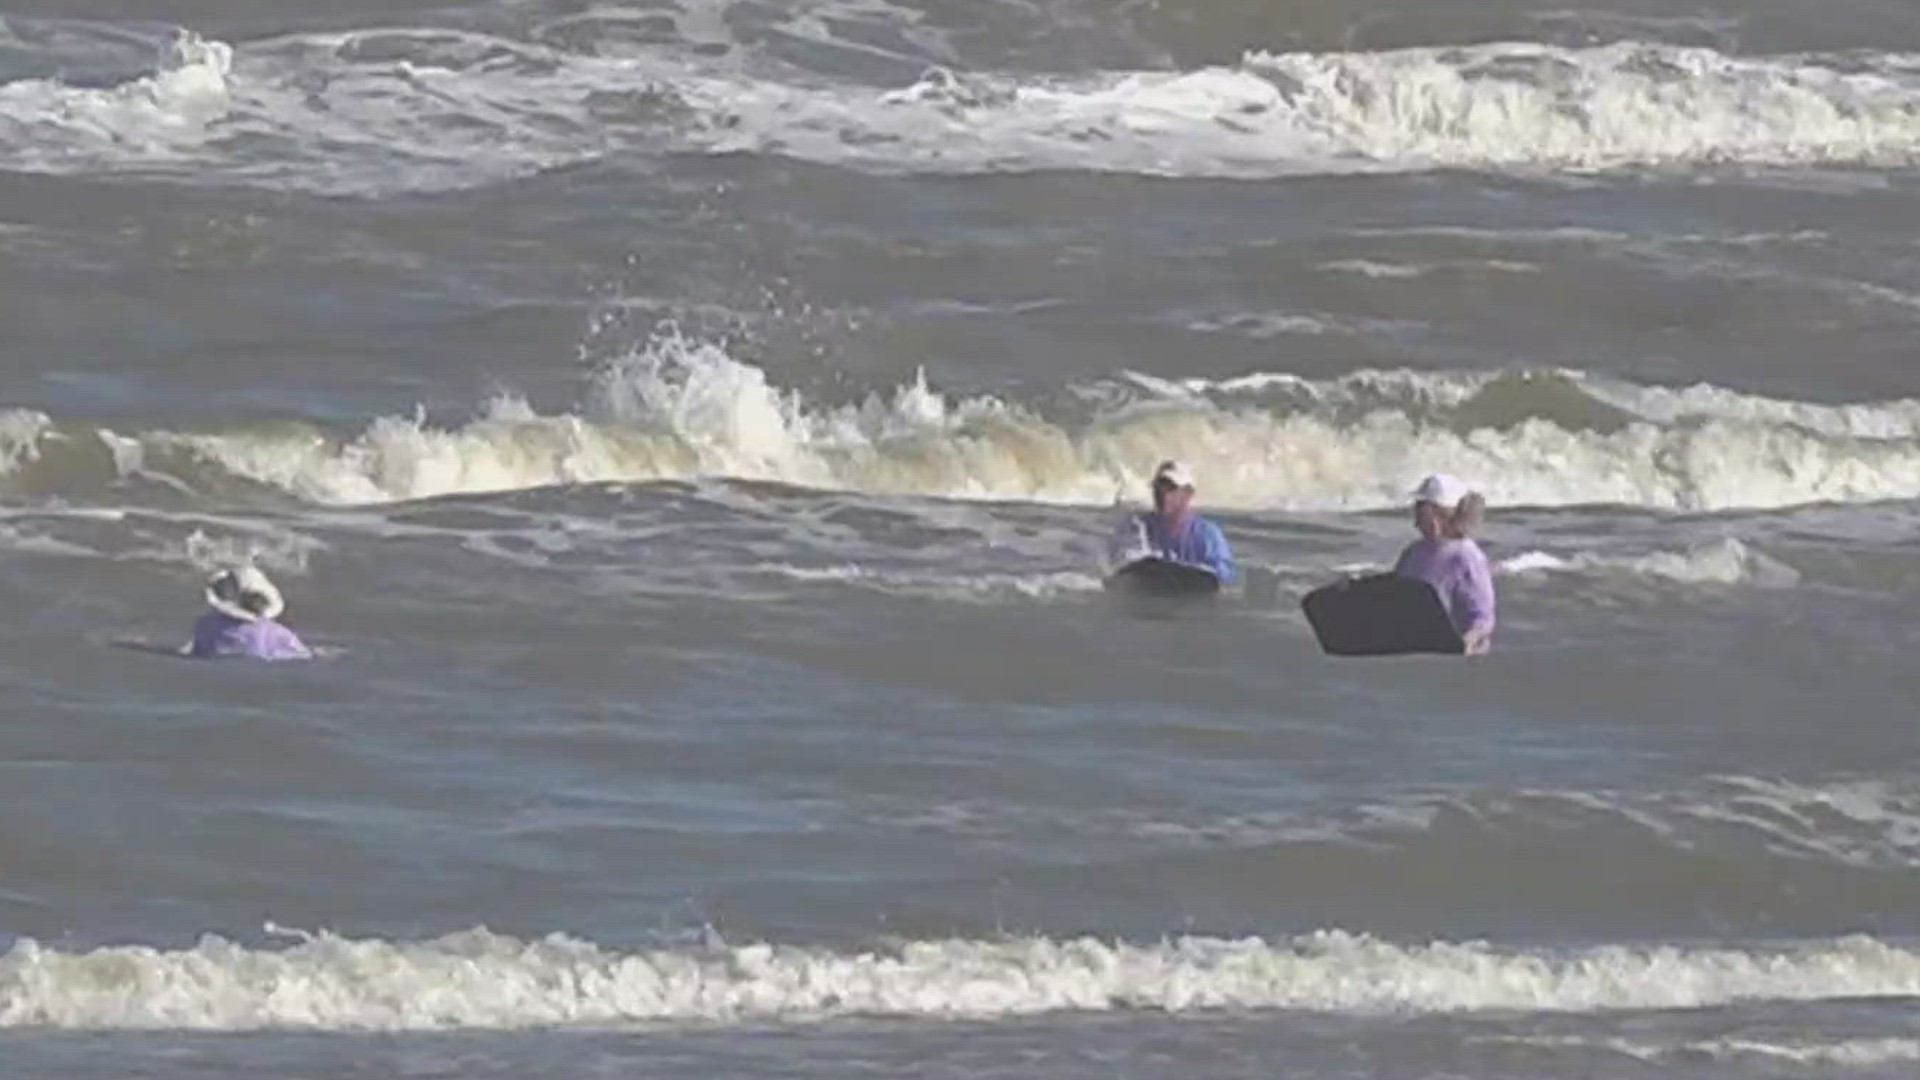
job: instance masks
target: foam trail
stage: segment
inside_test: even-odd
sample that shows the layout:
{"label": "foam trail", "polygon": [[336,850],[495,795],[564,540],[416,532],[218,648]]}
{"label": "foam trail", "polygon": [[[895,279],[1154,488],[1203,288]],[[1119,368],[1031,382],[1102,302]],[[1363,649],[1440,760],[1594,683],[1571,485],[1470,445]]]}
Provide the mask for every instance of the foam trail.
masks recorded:
{"label": "foam trail", "polygon": [[[1742,850],[1763,851],[1808,867],[1906,871],[1920,855],[1920,797],[1909,783],[1839,777],[1814,784],[1734,775],[1712,778],[1689,790],[1657,795],[1601,790],[1521,790],[1501,795],[1418,797],[1364,806],[1329,832],[1325,821],[1253,823],[1282,839],[1317,836],[1368,843],[1404,843],[1414,836],[1448,831],[1469,821],[1476,836],[1493,835],[1531,851],[1553,846],[1565,851],[1568,833],[1596,828],[1617,840],[1623,826],[1667,852],[1690,855],[1719,849],[1730,833],[1740,833]],[[1558,837],[1552,846],[1540,843],[1543,834]]]}
{"label": "foam trail", "polygon": [[958,575],[868,568],[855,563],[821,567],[804,567],[787,564],[769,563],[754,567],[754,572],[801,582],[832,582],[864,588],[885,594],[967,602],[991,602],[1010,599],[1042,600],[1074,595],[1097,594],[1104,590],[1101,579],[1091,574],[1068,571]]}
{"label": "foam trail", "polygon": [[1759,1038],[1728,1038],[1669,1043],[1660,1043],[1619,1038],[1595,1038],[1572,1036],[1523,1036],[1496,1038],[1494,1042],[1549,1049],[1600,1050],[1621,1054],[1652,1064],[1704,1057],[1719,1062],[1762,1061],[1800,1066],[1862,1068],[1920,1061],[1920,1039],[1892,1037],[1770,1042]]}
{"label": "foam trail", "polygon": [[1710,1007],[1748,1000],[1796,1001],[1920,993],[1920,955],[1863,937],[1775,950],[1604,947],[1570,952],[1508,952],[1481,945],[1443,943],[1406,947],[1343,932],[1323,932],[1276,942],[1182,937],[1155,945],[1044,939],[923,941],[859,953],[775,945],[627,953],[557,934],[530,942],[477,930],[413,944],[315,934],[284,950],[253,950],[212,936],[178,952],[125,945],[69,954],[23,940],[0,960],[0,1026],[246,1030],[274,1027],[397,1030],[615,1024],[666,1021],[740,1023],[859,1016],[992,1019],[1065,1011],[1309,1010],[1369,1014],[1510,1009],[1568,1011]]}
{"label": "foam trail", "polygon": [[1666,1053],[1654,1053],[1651,1057],[1664,1057],[1674,1054],[1705,1055],[1717,1060],[1752,1058],[1768,1059],[1812,1066],[1836,1066],[1856,1068],[1920,1061],[1920,1038],[1857,1038],[1824,1042],[1808,1041],[1773,1043],[1757,1039],[1723,1039],[1690,1043]]}
{"label": "foam trail", "polygon": [[1582,552],[1565,558],[1541,551],[1529,551],[1501,561],[1495,569],[1501,574],[1514,575],[1550,573],[1621,574],[1692,584],[1756,584],[1773,587],[1791,586],[1799,581],[1798,571],[1763,554],[1736,538],[1729,537],[1713,543],[1697,545],[1678,552],[1661,551],[1631,556],[1608,556]]}

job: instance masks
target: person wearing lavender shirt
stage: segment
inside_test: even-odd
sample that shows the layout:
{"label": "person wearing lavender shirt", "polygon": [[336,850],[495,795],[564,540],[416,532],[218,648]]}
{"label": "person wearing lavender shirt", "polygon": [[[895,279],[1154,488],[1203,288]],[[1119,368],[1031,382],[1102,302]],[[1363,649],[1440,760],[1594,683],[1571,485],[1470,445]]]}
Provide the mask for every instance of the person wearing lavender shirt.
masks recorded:
{"label": "person wearing lavender shirt", "polygon": [[256,567],[244,566],[218,574],[209,582],[204,596],[211,609],[194,623],[191,642],[181,650],[186,656],[203,659],[234,658],[275,661],[312,659],[312,652],[291,629],[276,620],[285,610],[284,598],[268,577]]}
{"label": "person wearing lavender shirt", "polygon": [[1405,547],[1393,569],[1396,575],[1426,581],[1434,589],[1471,655],[1488,651],[1495,625],[1496,601],[1491,569],[1484,553],[1471,537],[1484,515],[1484,498],[1460,480],[1444,473],[1427,476],[1414,492],[1415,524],[1422,537]]}

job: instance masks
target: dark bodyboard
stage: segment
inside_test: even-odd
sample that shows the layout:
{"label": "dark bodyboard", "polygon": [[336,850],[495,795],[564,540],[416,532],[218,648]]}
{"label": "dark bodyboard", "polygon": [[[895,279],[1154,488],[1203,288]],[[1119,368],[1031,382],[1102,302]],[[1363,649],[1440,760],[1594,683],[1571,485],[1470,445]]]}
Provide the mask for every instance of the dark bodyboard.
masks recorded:
{"label": "dark bodyboard", "polygon": [[1127,564],[1105,579],[1104,585],[1108,591],[1134,597],[1161,599],[1180,599],[1210,597],[1219,593],[1222,584],[1217,576],[1205,568],[1158,558],[1143,558]]}
{"label": "dark bodyboard", "polygon": [[1300,604],[1325,654],[1341,656],[1382,656],[1416,654],[1462,655],[1466,648],[1434,589],[1426,581],[1389,574],[1379,574],[1332,583],[1308,593]]}

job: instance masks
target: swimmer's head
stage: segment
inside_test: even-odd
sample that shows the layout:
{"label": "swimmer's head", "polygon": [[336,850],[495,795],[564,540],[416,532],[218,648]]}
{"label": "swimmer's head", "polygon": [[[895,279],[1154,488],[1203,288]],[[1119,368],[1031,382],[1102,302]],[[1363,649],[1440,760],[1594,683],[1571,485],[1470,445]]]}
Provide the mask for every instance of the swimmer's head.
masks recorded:
{"label": "swimmer's head", "polygon": [[1156,511],[1178,517],[1184,515],[1190,510],[1195,490],[1193,472],[1179,461],[1167,460],[1160,463],[1152,477],[1151,490]]}
{"label": "swimmer's head", "polygon": [[1485,498],[1464,482],[1448,474],[1438,473],[1427,476],[1413,492],[1415,528],[1427,539],[1461,539],[1471,536],[1484,521]]}

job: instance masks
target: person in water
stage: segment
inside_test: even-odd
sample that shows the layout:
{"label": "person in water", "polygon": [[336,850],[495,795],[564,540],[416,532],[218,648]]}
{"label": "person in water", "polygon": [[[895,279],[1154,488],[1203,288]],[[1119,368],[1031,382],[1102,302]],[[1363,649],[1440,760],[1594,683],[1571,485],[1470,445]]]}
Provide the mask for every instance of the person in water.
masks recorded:
{"label": "person in water", "polygon": [[1485,554],[1471,536],[1484,516],[1484,498],[1457,478],[1444,474],[1426,476],[1414,493],[1414,519],[1421,538],[1409,544],[1399,556],[1393,572],[1399,576],[1423,580],[1432,586],[1471,655],[1488,651],[1495,624],[1496,601],[1491,570]]}
{"label": "person in water", "polygon": [[1203,568],[1213,573],[1223,585],[1236,583],[1239,574],[1229,546],[1218,524],[1192,511],[1195,487],[1192,473],[1184,465],[1172,460],[1161,462],[1154,474],[1151,486],[1154,509],[1128,519],[1114,545],[1115,562],[1128,562],[1143,558],[1157,558]]}
{"label": "person in water", "polygon": [[277,621],[285,609],[284,598],[268,577],[256,567],[244,566],[217,574],[208,584],[204,595],[211,610],[202,615],[193,626],[192,641],[182,650],[186,655],[201,659],[240,658],[274,661],[312,659],[312,652],[291,629]]}

